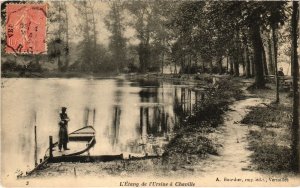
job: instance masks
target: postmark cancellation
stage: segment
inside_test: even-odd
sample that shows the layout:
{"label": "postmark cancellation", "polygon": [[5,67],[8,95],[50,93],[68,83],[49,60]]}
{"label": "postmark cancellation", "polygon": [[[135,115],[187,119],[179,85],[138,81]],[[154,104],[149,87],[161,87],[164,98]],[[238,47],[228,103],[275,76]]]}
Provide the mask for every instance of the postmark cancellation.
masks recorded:
{"label": "postmark cancellation", "polygon": [[5,25],[6,31],[6,53],[32,54],[42,54],[47,52],[46,36],[47,12],[47,3],[27,3],[23,4],[13,3],[9,3],[6,7],[6,21]]}

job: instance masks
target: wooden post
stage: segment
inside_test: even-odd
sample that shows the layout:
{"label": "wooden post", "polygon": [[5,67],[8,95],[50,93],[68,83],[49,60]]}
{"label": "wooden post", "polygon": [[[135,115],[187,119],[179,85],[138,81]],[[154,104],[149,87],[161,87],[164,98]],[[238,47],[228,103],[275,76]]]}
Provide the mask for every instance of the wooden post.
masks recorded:
{"label": "wooden post", "polygon": [[95,126],[95,115],[96,111],[94,107],[93,114],[93,126]]}
{"label": "wooden post", "polygon": [[190,89],[188,89],[189,99],[189,112],[190,116],[192,112],[192,99],[191,101],[192,94]]}
{"label": "wooden post", "polygon": [[77,177],[76,170],[75,166],[74,169],[74,176]]}
{"label": "wooden post", "polygon": [[140,132],[142,138],[143,130],[143,112],[144,110],[142,106],[140,108]]}
{"label": "wooden post", "polygon": [[51,136],[49,136],[49,157],[52,158],[53,156],[52,150],[53,144],[53,137]]}
{"label": "wooden post", "polygon": [[126,167],[126,161],[124,160],[122,160],[123,164],[123,169],[127,168]]}
{"label": "wooden post", "polygon": [[86,111],[85,124],[85,126],[88,126],[89,120],[89,109],[87,107]]}
{"label": "wooden post", "polygon": [[36,129],[37,131],[37,127],[35,124],[34,129],[35,143],[34,158],[35,162],[35,166],[39,165],[38,164],[37,159],[37,133]]}

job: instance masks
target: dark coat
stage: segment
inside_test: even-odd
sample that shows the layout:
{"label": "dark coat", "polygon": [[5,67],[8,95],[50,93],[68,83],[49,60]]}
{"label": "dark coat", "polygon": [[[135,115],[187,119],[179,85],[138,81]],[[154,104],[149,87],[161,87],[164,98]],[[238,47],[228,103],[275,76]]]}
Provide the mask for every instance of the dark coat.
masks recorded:
{"label": "dark coat", "polygon": [[60,117],[61,121],[66,121],[66,123],[67,125],[69,120],[70,120],[67,114],[68,113],[60,113]]}
{"label": "dark coat", "polygon": [[67,121],[60,121],[59,126],[59,143],[67,143],[69,140],[68,134],[68,130]]}
{"label": "dark coat", "polygon": [[279,70],[281,71],[278,71],[278,76],[284,76],[284,75],[283,71]]}

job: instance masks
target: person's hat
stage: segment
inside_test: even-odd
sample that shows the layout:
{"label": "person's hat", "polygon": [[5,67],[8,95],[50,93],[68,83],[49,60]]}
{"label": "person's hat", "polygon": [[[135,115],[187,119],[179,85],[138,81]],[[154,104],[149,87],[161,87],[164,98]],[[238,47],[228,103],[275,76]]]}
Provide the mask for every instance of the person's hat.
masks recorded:
{"label": "person's hat", "polygon": [[62,107],[62,110],[66,110],[67,108],[66,107]]}

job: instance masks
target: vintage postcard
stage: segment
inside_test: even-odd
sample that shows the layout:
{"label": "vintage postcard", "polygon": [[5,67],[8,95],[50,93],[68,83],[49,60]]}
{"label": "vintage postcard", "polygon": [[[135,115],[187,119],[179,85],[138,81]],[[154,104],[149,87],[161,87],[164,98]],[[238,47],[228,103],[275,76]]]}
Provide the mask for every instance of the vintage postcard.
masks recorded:
{"label": "vintage postcard", "polygon": [[42,1],[1,1],[1,187],[75,187],[199,187],[300,186],[299,103],[299,1],[196,1],[174,0],[154,1],[132,0],[118,1],[70,0]]}

